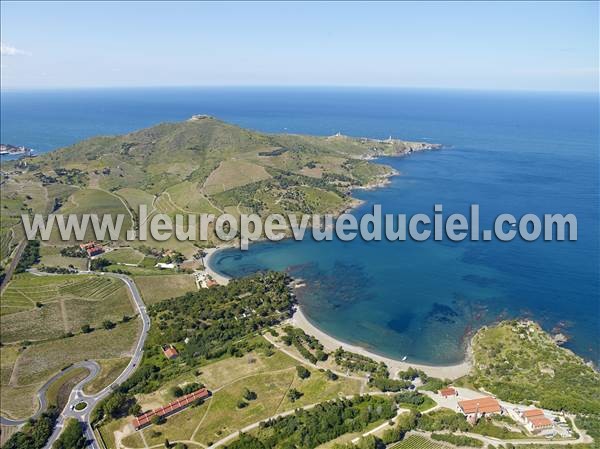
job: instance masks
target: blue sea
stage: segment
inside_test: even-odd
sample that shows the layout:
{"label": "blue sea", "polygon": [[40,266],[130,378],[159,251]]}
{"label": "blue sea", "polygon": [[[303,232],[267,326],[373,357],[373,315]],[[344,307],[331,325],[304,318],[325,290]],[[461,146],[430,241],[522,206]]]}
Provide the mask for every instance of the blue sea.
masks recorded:
{"label": "blue sea", "polygon": [[340,339],[392,357],[406,357],[415,362],[450,365],[463,359],[466,339],[480,326],[510,317],[531,317],[550,331],[560,331],[570,337],[567,347],[596,364],[600,363],[599,210],[599,111],[597,95],[587,94],[333,88],[176,88],[168,89],[119,89],[1,92],[1,141],[46,152],[94,135],[119,134],[166,121],[180,121],[202,112],[245,127],[263,131],[330,135],[336,133],[377,138],[396,137],[444,144],[443,150],[381,160],[401,173],[385,188],[354,193],[366,203],[352,213],[360,216],[371,211],[373,204],[381,204],[385,213],[433,213],[433,204],[443,203],[444,213],[467,213],[471,202],[481,205],[481,226],[491,227],[494,216],[504,212],[519,216],[526,213],[574,213],[578,221],[578,242],[444,242],[316,242],[312,240],[257,243],[245,252],[234,250],[221,251],[214,259],[214,268],[227,275],[239,276],[265,269],[284,270],[306,281],[307,287],[296,290],[306,316],[316,325]]}

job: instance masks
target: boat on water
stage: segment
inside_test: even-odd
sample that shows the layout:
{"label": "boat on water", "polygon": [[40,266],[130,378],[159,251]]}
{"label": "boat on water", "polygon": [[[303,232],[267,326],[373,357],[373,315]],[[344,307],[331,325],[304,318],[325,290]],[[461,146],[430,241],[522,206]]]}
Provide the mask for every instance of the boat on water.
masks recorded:
{"label": "boat on water", "polygon": [[404,356],[401,360],[402,361],[406,361],[407,357],[408,356]]}
{"label": "boat on water", "polygon": [[0,155],[22,155],[31,156],[34,151],[33,149],[22,146],[16,146],[8,144],[0,144]]}

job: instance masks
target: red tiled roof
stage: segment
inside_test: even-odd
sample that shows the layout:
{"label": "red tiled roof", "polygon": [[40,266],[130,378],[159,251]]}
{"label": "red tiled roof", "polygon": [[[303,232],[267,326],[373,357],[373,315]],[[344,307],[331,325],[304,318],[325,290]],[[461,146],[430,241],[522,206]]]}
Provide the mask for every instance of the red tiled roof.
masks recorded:
{"label": "red tiled roof", "polygon": [[93,246],[86,248],[86,251],[88,255],[88,256],[92,256],[103,253],[104,251],[102,247],[98,246]]}
{"label": "red tiled roof", "polygon": [[439,392],[441,395],[445,397],[450,396],[454,396],[456,395],[456,391],[454,388],[450,387],[442,389]]}
{"label": "red tiled roof", "polygon": [[543,428],[552,426],[552,421],[546,417],[544,416],[537,416],[529,418],[528,417],[528,421],[532,424],[533,428]]}
{"label": "red tiled roof", "polygon": [[483,413],[499,413],[501,410],[500,406],[497,400],[491,397],[483,397],[481,398],[461,401],[460,400],[458,404],[464,414]]}
{"label": "red tiled roof", "polygon": [[544,414],[544,412],[542,410],[538,409],[533,409],[531,410],[527,410],[522,413],[523,417],[528,418],[534,417],[537,416],[543,416]]}
{"label": "red tiled roof", "polygon": [[178,351],[172,346],[166,349],[163,349],[163,352],[166,357],[170,359],[178,356]]}
{"label": "red tiled roof", "polygon": [[202,388],[180,398],[172,402],[167,405],[143,414],[134,418],[133,423],[136,430],[149,424],[154,416],[162,417],[167,416],[186,407],[196,400],[199,399],[204,399],[210,396],[210,392],[206,388]]}

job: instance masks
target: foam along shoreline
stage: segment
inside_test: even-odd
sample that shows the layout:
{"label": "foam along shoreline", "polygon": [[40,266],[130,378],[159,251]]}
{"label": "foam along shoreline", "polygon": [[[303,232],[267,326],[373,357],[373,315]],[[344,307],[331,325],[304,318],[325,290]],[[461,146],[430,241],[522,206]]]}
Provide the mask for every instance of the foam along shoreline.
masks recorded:
{"label": "foam along shoreline", "polygon": [[311,323],[303,313],[300,306],[297,305],[294,313],[290,321],[292,325],[301,329],[308,334],[318,339],[328,351],[334,351],[341,346],[345,350],[366,356],[376,361],[385,363],[388,367],[393,378],[398,371],[406,370],[410,367],[420,369],[430,376],[439,378],[452,380],[467,375],[471,367],[469,351],[467,351],[467,359],[459,364],[444,366],[427,365],[412,363],[408,361],[405,362],[376,354],[359,346],[350,344],[337,339],[324,332]]}
{"label": "foam along shoreline", "polygon": [[[443,366],[417,364],[407,361],[405,362],[376,354],[361,347],[344,342],[326,333],[311,323],[303,313],[300,306],[296,304],[294,312],[290,322],[293,325],[301,329],[308,334],[318,339],[328,351],[334,351],[341,346],[345,350],[366,356],[374,360],[384,362],[388,367],[393,377],[399,371],[408,369],[410,367],[420,369],[430,376],[445,379],[455,379],[468,374],[471,368],[470,355],[470,351],[467,351],[467,359],[459,364]],[[205,250],[206,255],[204,259],[205,269],[207,273],[221,285],[225,285],[229,282],[229,278],[217,272],[211,268],[210,263],[213,256],[219,251],[230,246],[224,246]]]}

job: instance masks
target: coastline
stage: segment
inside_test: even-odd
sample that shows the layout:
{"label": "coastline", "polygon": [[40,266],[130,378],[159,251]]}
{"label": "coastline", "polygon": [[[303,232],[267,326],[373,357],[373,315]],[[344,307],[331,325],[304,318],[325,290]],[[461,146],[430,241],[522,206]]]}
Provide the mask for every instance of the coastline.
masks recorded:
{"label": "coastline", "polygon": [[[471,368],[471,350],[470,341],[465,353],[465,359],[460,363],[452,365],[428,365],[399,360],[372,352],[360,346],[347,343],[334,337],[315,326],[304,314],[300,305],[296,304],[293,315],[289,320],[290,324],[301,329],[308,334],[318,339],[328,351],[334,351],[340,347],[348,351],[363,355],[379,362],[384,362],[388,367],[393,377],[399,371],[405,370],[411,367],[422,370],[429,376],[453,380],[468,374]],[[228,284],[230,278],[215,271],[211,266],[211,260],[217,252],[235,246],[230,244],[225,244],[204,250],[206,255],[203,259],[205,270],[215,281],[222,285]],[[402,175],[398,171],[393,170],[366,186],[353,186],[348,190],[368,190],[381,188],[391,183],[391,177]],[[365,202],[350,195],[350,200],[339,213],[350,213]],[[424,146],[416,151],[436,150],[442,147],[437,145]],[[396,154],[390,157],[406,157],[415,151],[415,150]]]}
{"label": "coastline", "polygon": [[233,246],[229,245],[222,245],[214,248],[210,248],[204,250],[206,254],[203,259],[203,263],[205,271],[220,285],[228,285],[230,278],[219,273],[214,270],[210,265],[210,261],[213,256],[219,251]]}
{"label": "coastline", "polygon": [[[387,365],[392,376],[394,376],[399,371],[405,370],[411,367],[422,370],[429,376],[452,380],[462,377],[468,374],[471,368],[471,352],[469,344],[466,352],[464,361],[458,364],[450,365],[428,365],[399,360],[381,355],[368,350],[360,346],[347,343],[342,341],[320,329],[309,321],[303,312],[300,305],[296,303],[293,315],[288,321],[292,325],[301,329],[306,333],[318,339],[328,351],[334,351],[340,347],[348,351],[363,355],[379,362],[383,362]],[[224,245],[205,250],[206,254],[204,262],[206,272],[221,285],[225,285],[229,282],[230,278],[217,272],[210,266],[210,262],[214,255],[221,250],[231,247],[231,245]]]}
{"label": "coastline", "polygon": [[470,345],[466,353],[466,357],[464,361],[458,364],[445,366],[441,365],[427,365],[415,363],[408,361],[402,361],[374,353],[360,346],[347,343],[340,340],[324,332],[309,321],[302,311],[300,305],[297,305],[290,321],[291,324],[301,329],[308,334],[318,339],[328,351],[334,351],[341,346],[345,350],[366,356],[376,361],[385,363],[388,367],[393,378],[397,372],[405,370],[411,367],[419,369],[425,372],[429,376],[453,380],[466,375],[469,373],[471,366]]}

